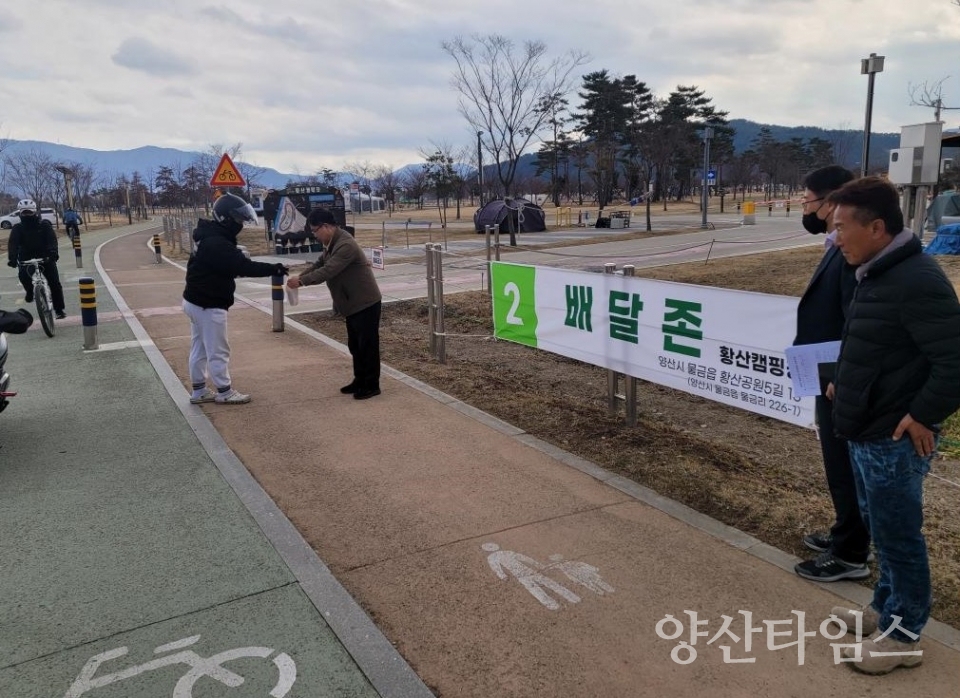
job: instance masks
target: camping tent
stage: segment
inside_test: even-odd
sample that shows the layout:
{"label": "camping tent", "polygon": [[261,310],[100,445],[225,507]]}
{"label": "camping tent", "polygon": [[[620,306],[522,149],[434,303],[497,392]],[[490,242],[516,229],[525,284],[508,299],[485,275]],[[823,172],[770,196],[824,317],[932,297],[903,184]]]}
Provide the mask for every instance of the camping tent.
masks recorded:
{"label": "camping tent", "polygon": [[952,223],[957,222],[952,220],[944,220],[944,217],[956,217],[960,216],[960,192],[956,191],[949,191],[941,194],[932,201],[927,211],[927,230],[937,230],[946,223]]}
{"label": "camping tent", "polygon": [[546,230],[544,212],[541,207],[525,199],[518,198],[505,200],[497,199],[489,202],[475,212],[474,221],[476,232],[484,232],[486,226],[498,226],[501,233],[509,233],[511,217],[513,224],[513,229],[518,232],[541,232]]}

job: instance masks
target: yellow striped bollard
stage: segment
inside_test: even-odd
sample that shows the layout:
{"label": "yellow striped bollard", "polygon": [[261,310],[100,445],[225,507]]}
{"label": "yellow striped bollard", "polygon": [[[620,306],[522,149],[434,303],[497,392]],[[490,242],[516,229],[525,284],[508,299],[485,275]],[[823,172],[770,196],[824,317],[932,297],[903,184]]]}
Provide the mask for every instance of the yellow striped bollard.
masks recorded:
{"label": "yellow striped bollard", "polygon": [[79,291],[82,323],[84,334],[83,350],[99,350],[98,336],[97,307],[96,299],[95,282],[93,278],[86,277],[79,279]]}
{"label": "yellow striped bollard", "polygon": [[82,252],[80,234],[75,234],[72,239],[72,243],[74,250],[76,262],[76,266],[78,269],[83,267],[82,258]]}
{"label": "yellow striped bollard", "polygon": [[161,250],[160,237],[158,234],[154,234],[152,241],[152,243],[156,258],[156,264],[162,264],[162,254]]}
{"label": "yellow striped bollard", "polygon": [[274,332],[284,332],[284,277],[281,275],[272,275],[271,280],[272,294],[273,326],[272,328]]}

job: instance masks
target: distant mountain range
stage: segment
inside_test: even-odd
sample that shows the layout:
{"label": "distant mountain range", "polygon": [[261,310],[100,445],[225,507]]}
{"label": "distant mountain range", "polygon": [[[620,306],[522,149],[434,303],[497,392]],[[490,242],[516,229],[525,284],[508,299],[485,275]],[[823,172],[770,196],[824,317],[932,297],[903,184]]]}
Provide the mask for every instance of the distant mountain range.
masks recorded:
{"label": "distant mountain range", "polygon": [[[37,148],[55,161],[65,163],[78,162],[91,166],[99,172],[120,175],[131,175],[136,171],[142,176],[155,175],[160,167],[167,166],[184,169],[201,156],[201,152],[149,146],[128,150],[101,151],[40,141],[23,141],[9,140],[5,155]],[[738,153],[748,148],[765,125],[775,140],[786,141],[792,138],[808,139],[818,137],[833,143],[843,156],[843,164],[849,167],[857,167],[861,156],[862,130],[827,130],[816,127],[789,127],[763,124],[736,118],[729,123],[735,129],[734,146]],[[871,164],[880,165],[887,163],[889,149],[899,147],[899,133],[874,133],[871,138]],[[259,168],[264,171],[258,178],[258,185],[267,188],[282,188],[290,181],[302,180],[302,175],[283,173],[271,168]],[[532,176],[535,170],[535,154],[529,153],[522,157],[518,169],[518,177]],[[398,175],[419,168],[420,164],[409,164],[397,170]],[[457,169],[471,177],[474,170],[469,165],[457,164]],[[341,179],[348,181],[354,178],[350,173],[338,173]],[[490,176],[495,175],[488,165],[484,170]]]}

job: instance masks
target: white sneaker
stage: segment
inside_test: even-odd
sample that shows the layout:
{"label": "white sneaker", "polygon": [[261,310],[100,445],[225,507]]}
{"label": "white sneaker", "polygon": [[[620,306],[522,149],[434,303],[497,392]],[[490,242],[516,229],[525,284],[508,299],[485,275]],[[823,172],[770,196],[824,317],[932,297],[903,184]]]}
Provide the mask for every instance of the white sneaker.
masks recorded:
{"label": "white sneaker", "polygon": [[242,404],[249,403],[251,399],[250,395],[241,393],[234,389],[232,389],[225,393],[216,394],[215,401],[218,404]]}
{"label": "white sneaker", "polygon": [[911,668],[922,664],[924,646],[922,642],[910,643],[900,642],[889,635],[881,640],[875,638],[871,638],[850,647],[845,647],[840,651],[844,657],[852,661],[849,665],[854,669],[863,673],[876,675],[888,673],[899,667]]}
{"label": "white sneaker", "polygon": [[856,633],[859,619],[860,636],[865,638],[873,634],[878,629],[879,615],[869,603],[865,607],[858,609],[851,609],[839,606],[831,608],[831,615],[836,616],[846,627],[847,633]]}
{"label": "white sneaker", "polygon": [[198,396],[190,398],[190,404],[199,404],[213,402],[218,394],[215,391],[209,388],[205,388],[203,392]]}

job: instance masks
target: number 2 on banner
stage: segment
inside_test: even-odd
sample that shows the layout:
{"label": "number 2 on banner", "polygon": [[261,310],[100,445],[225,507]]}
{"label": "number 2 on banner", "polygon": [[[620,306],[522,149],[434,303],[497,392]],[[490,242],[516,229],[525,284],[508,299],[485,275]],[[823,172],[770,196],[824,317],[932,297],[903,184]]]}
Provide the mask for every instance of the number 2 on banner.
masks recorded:
{"label": "number 2 on banner", "polygon": [[506,316],[506,323],[512,325],[518,325],[522,326],[524,323],[522,319],[516,315],[520,302],[520,290],[517,284],[511,281],[506,284],[504,288],[505,295],[512,296],[513,300],[511,307]]}

